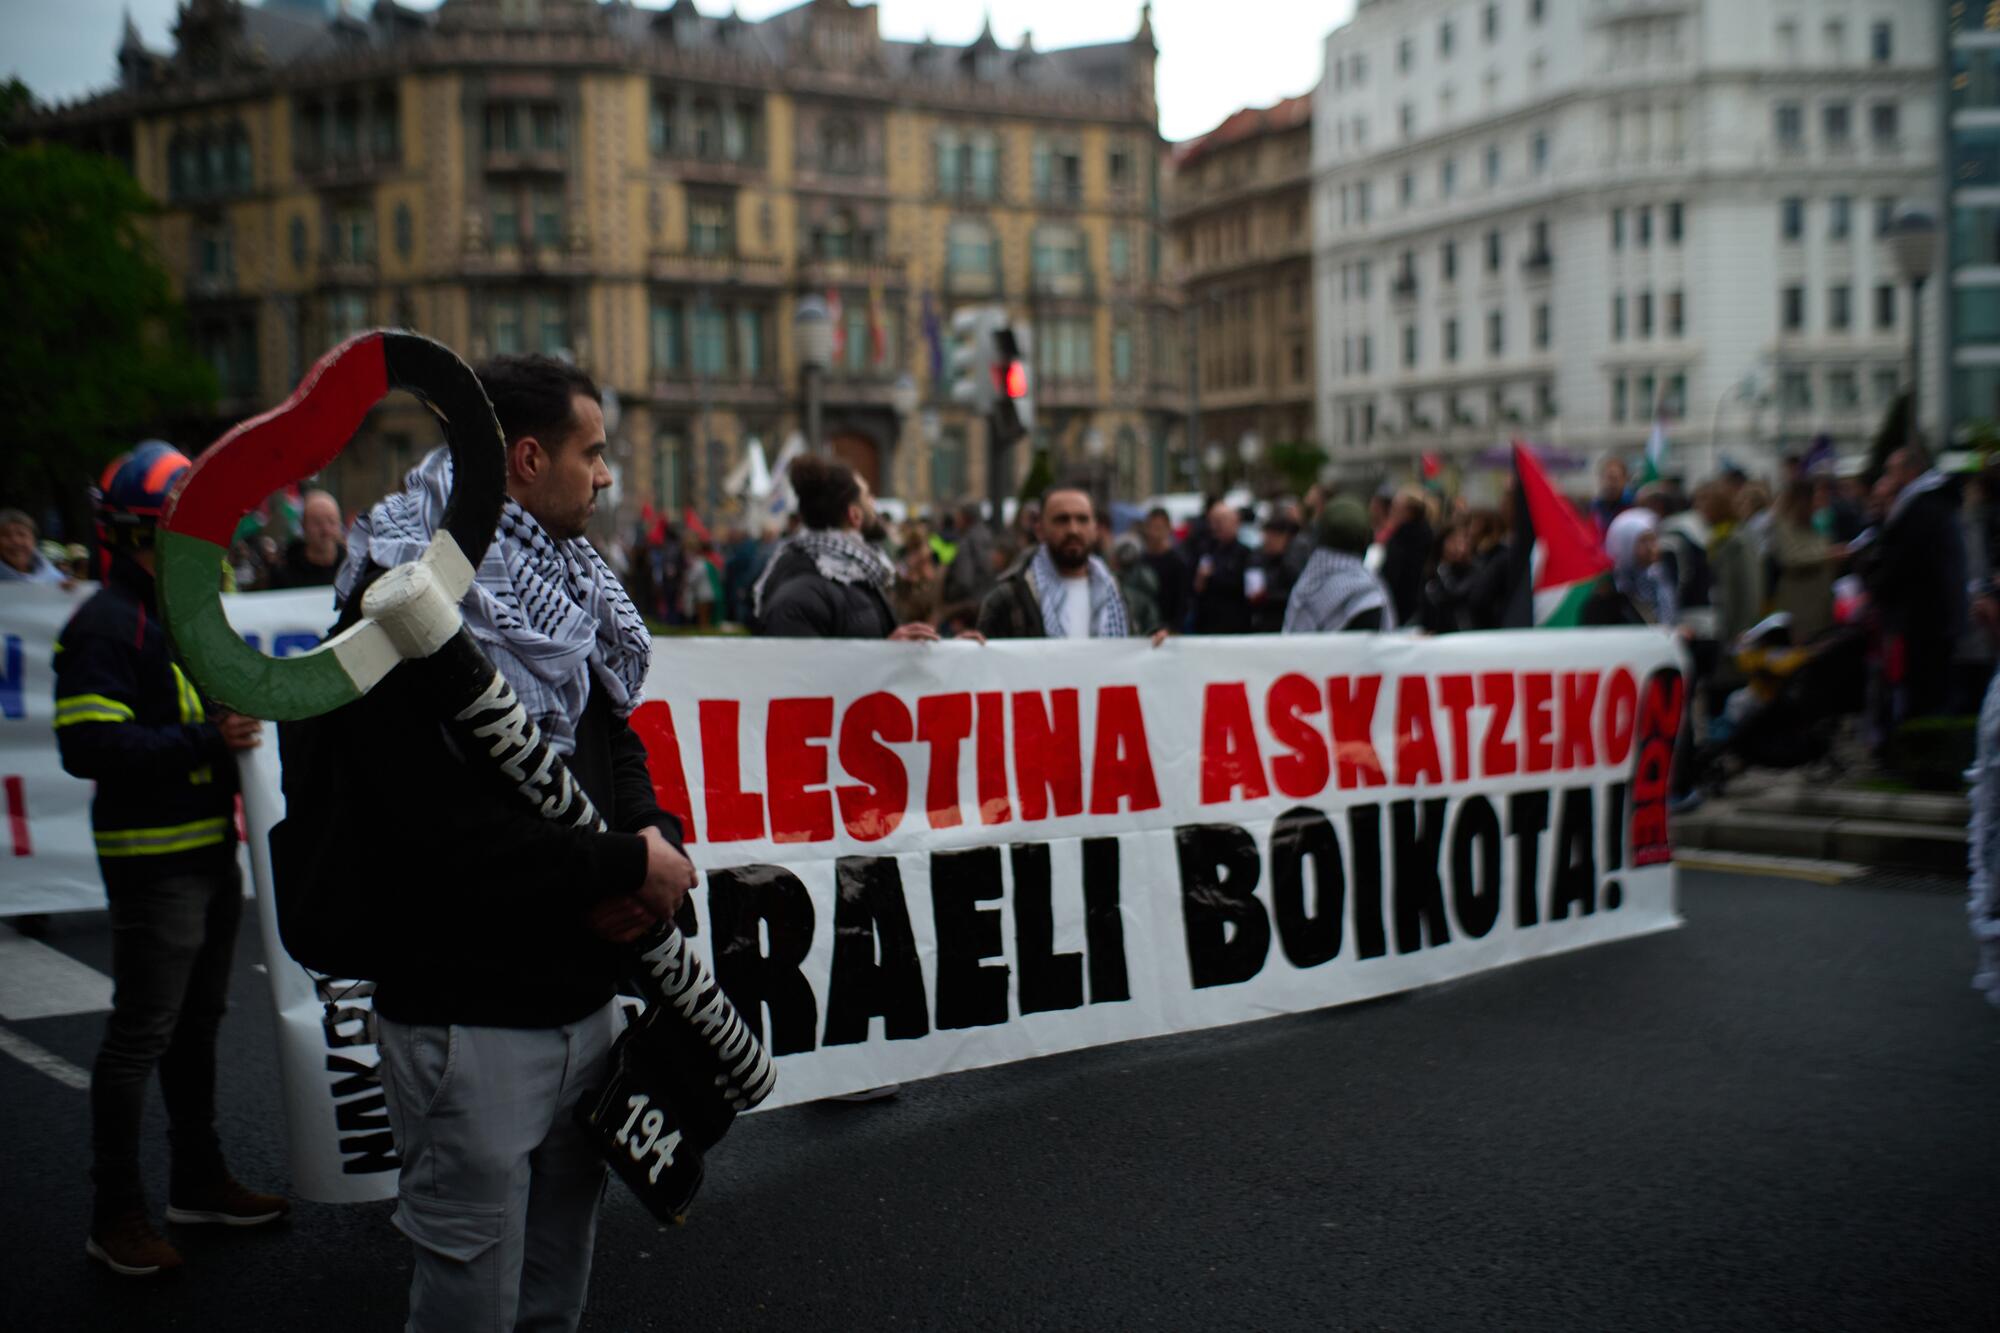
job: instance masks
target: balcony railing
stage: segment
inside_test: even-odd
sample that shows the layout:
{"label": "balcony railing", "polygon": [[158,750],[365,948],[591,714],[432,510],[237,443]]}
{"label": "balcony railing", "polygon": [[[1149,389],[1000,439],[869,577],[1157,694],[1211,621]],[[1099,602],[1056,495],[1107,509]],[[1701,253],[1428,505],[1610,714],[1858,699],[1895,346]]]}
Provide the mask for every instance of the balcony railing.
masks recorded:
{"label": "balcony railing", "polygon": [[1089,299],[1094,293],[1093,274],[1088,269],[1078,272],[1039,272],[1032,275],[1031,284],[1033,292],[1038,296],[1067,299]]}
{"label": "balcony railing", "polygon": [[340,154],[301,152],[294,158],[294,170],[301,183],[320,188],[335,188],[368,183],[378,179],[401,166],[400,154],[379,156],[361,152]]}
{"label": "balcony railing", "polygon": [[655,249],[649,254],[648,275],[654,282],[779,287],[784,283],[784,266],[781,258],[705,253],[684,249]]}
{"label": "balcony railing", "polygon": [[1390,285],[1390,291],[1393,298],[1400,302],[1411,302],[1416,299],[1418,292],[1418,281],[1413,274],[1403,274],[1394,278]]}
{"label": "balcony railing", "polygon": [[377,280],[377,263],[373,256],[360,257],[342,254],[322,253],[319,266],[320,278],[325,285],[345,287],[362,287],[373,286]]}
{"label": "balcony railing", "polygon": [[882,259],[807,257],[800,260],[798,271],[801,285],[808,289],[845,286],[867,287],[879,284],[885,287],[902,287],[906,280],[907,262],[899,258]]}
{"label": "balcony railing", "polygon": [[1522,268],[1529,277],[1547,277],[1552,269],[1553,263],[1553,256],[1547,249],[1531,251],[1522,259]]}
{"label": "balcony railing", "polygon": [[567,168],[566,155],[562,149],[539,148],[489,148],[484,150],[483,163],[486,171],[528,174],[562,174]]}

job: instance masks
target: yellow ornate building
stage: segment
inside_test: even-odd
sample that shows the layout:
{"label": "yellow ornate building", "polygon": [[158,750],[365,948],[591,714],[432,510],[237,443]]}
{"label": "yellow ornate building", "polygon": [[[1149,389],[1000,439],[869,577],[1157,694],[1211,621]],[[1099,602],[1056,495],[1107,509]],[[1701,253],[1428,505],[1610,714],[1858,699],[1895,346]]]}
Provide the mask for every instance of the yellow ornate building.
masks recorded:
{"label": "yellow ornate building", "polygon": [[1235,458],[1244,435],[1254,432],[1265,445],[1314,441],[1314,335],[1310,188],[1311,107],[1309,95],[1236,112],[1206,135],[1175,145],[1171,165],[1168,222],[1195,352],[1200,445],[1218,444],[1226,457]]}
{"label": "yellow ornate building", "polygon": [[[721,512],[724,480],[754,436],[771,455],[802,420],[793,314],[802,297],[820,297],[835,316],[835,359],[825,378],[825,435],[886,494],[943,502],[986,492],[985,427],[948,399],[937,356],[957,306],[998,300],[1034,330],[1039,431],[1058,465],[1115,467],[1121,494],[1157,490],[1181,451],[1182,363],[1174,301],[1161,276],[1161,169],[1149,13],[1125,42],[1069,49],[1001,48],[988,29],[966,47],[883,40],[873,5],[811,0],[761,22],[589,0],[447,0],[428,13],[377,0],[366,17],[324,18],[223,0],[185,0],[170,55],[146,50],[128,26],[115,90],[40,114],[30,132],[115,153],[162,203],[158,243],[186,298],[193,333],[222,376],[225,421],[278,402],[317,355],[349,332],[378,325],[412,326],[469,356],[530,349],[573,356],[619,400],[614,446],[628,515],[640,502]],[[380,407],[329,478],[351,506],[382,492],[437,436],[419,409],[407,402]],[[1004,465],[1024,471],[1029,451],[1014,448]]]}

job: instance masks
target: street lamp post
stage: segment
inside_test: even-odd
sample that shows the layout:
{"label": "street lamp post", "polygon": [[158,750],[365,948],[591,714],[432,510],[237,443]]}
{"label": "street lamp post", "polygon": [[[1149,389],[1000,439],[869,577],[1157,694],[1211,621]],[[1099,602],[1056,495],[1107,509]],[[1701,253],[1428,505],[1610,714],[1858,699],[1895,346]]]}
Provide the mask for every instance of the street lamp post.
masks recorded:
{"label": "street lamp post", "polygon": [[809,294],[800,298],[795,305],[794,328],[798,358],[802,376],[806,442],[813,451],[823,451],[826,447],[821,426],[822,394],[823,378],[832,358],[833,331],[829,311],[824,301],[816,295]]}
{"label": "street lamp post", "polygon": [[1907,423],[1906,445],[1916,445],[1919,441],[1919,425],[1921,405],[1920,308],[1922,288],[1933,270],[1936,244],[1936,221],[1928,211],[1912,208],[1898,213],[1888,229],[1887,240],[1895,266],[1910,286],[1909,324],[1910,402]]}
{"label": "street lamp post", "polygon": [[896,420],[896,429],[891,439],[883,470],[887,493],[900,495],[896,473],[896,463],[903,431],[910,420],[916,413],[919,401],[919,390],[914,377],[906,372],[896,378],[891,393],[891,401]]}
{"label": "street lamp post", "polygon": [[1238,455],[1244,467],[1244,486],[1254,494],[1256,489],[1255,478],[1255,468],[1262,454],[1262,442],[1260,434],[1254,430],[1245,430],[1239,438],[1238,445]]}

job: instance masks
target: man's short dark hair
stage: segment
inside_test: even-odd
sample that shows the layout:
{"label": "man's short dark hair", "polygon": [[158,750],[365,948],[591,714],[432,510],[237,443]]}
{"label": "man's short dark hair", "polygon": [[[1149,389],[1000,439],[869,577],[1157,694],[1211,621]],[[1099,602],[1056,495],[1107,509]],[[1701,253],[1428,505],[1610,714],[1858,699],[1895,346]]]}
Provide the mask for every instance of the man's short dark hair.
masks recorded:
{"label": "man's short dark hair", "polygon": [[806,528],[823,531],[845,526],[849,508],[861,500],[860,484],[852,467],[838,459],[808,455],[794,460],[788,469],[787,478],[798,500],[798,512]]}
{"label": "man's short dark hair", "polygon": [[1156,506],[1148,511],[1146,518],[1149,522],[1152,518],[1160,518],[1166,520],[1170,527],[1174,525],[1171,514],[1162,506]]}
{"label": "man's short dark hair", "polygon": [[1046,509],[1049,499],[1059,493],[1072,492],[1082,494],[1090,504],[1095,514],[1096,505],[1092,490],[1089,483],[1075,480],[1059,480],[1045,489],[1039,499],[1041,507]]}
{"label": "man's short dark hair", "polygon": [[493,405],[506,443],[510,445],[522,438],[533,436],[547,449],[553,450],[574,426],[574,398],[581,395],[601,404],[601,392],[588,374],[571,364],[543,354],[495,356],[477,366],[476,373]]}

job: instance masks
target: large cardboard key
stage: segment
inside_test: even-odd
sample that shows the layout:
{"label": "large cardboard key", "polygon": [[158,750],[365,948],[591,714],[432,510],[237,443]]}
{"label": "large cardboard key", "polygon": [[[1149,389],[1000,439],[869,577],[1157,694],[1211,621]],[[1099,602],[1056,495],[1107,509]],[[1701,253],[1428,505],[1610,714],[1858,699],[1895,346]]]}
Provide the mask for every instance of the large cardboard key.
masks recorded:
{"label": "large cardboard key", "polygon": [[[284,404],[231,429],[194,463],[163,512],[157,542],[161,614],[186,670],[205,693],[237,712],[273,720],[312,718],[356,701],[400,664],[415,672],[458,751],[541,817],[569,826],[603,830],[606,823],[463,622],[458,609],[493,538],[504,496],[504,440],[490,402],[473,371],[446,346],[412,332],[380,330],[353,336],[322,357]],[[453,484],[441,525],[422,558],[385,572],[366,588],[359,619],[311,652],[282,659],[267,657],[240,639],[223,615],[220,568],[237,525],[268,493],[325,469],[390,388],[410,391],[441,419],[453,465]],[[679,1221],[701,1186],[704,1152],[723,1136],[736,1114],[768,1098],[777,1078],[769,1057],[678,928],[668,920],[636,943],[636,976],[648,1008],[620,1039],[613,1078],[582,1114],[601,1151],[657,1217]]]}

